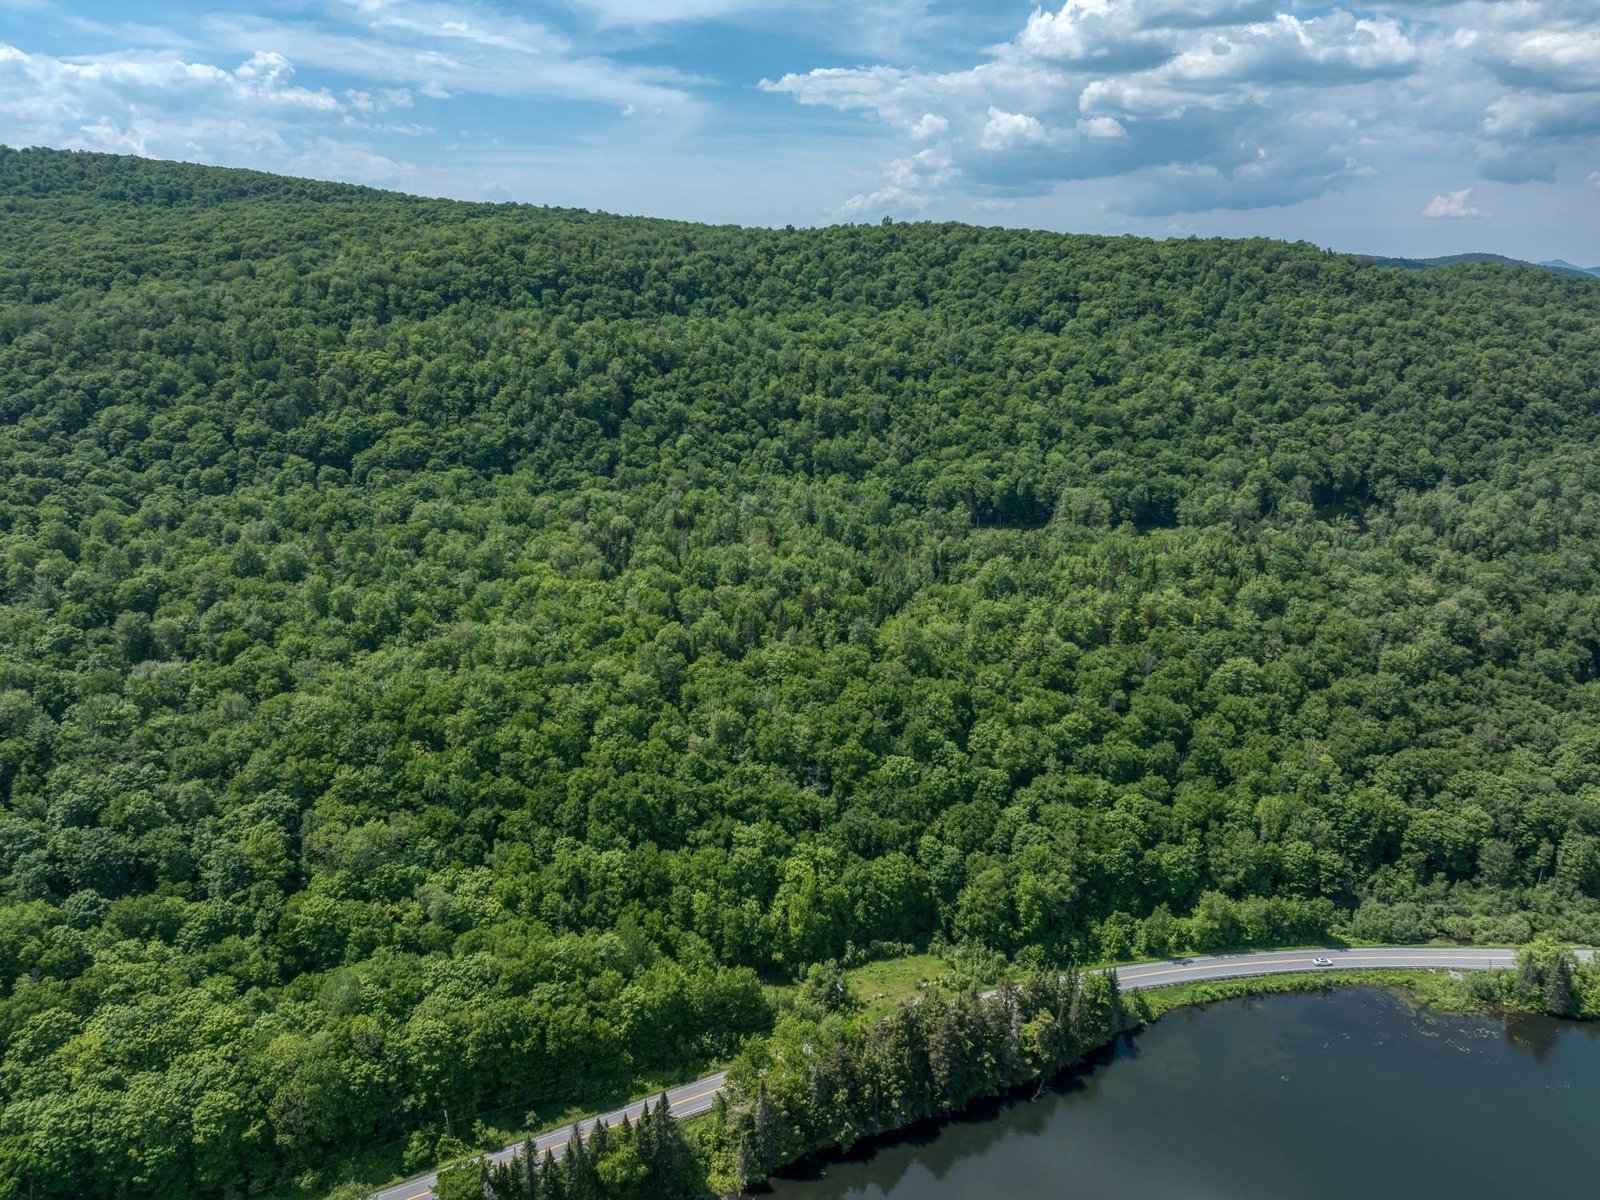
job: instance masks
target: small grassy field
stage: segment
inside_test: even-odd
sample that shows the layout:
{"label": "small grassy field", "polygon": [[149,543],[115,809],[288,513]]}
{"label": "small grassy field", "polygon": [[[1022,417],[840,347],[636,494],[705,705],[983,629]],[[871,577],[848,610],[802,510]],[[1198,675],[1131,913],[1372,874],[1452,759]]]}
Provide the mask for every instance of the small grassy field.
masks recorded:
{"label": "small grassy field", "polygon": [[954,968],[945,959],[932,954],[925,953],[896,958],[876,960],[843,972],[854,997],[869,1009],[880,1006],[886,1011],[898,1002],[929,986],[937,984],[953,984],[955,980]]}

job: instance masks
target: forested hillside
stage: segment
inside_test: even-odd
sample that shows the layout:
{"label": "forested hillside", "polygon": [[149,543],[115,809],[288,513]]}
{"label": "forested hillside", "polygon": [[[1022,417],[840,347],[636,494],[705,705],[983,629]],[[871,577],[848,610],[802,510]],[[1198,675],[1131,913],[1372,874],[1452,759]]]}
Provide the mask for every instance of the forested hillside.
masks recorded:
{"label": "forested hillside", "polygon": [[432,201],[242,173],[97,156],[0,150],[0,1197],[217,1197],[300,1179],[309,1190],[354,1146],[459,1135],[480,1112],[558,1104],[728,1052],[773,1019],[765,988],[822,961],[969,940],[1030,966],[1347,935],[1371,940],[1600,938],[1600,281],[1484,265],[1411,273],[1288,243],[1110,239],[926,224],[769,232]]}

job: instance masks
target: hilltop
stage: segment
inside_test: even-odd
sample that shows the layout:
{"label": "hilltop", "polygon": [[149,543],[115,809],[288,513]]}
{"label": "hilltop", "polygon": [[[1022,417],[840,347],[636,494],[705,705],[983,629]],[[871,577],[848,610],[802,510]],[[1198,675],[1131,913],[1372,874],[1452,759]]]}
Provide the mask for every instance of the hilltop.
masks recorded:
{"label": "hilltop", "polygon": [[1477,265],[1414,273],[1286,242],[1110,238],[926,224],[763,231],[417,198],[250,173],[84,154],[0,151],[0,875],[0,1197],[187,1197],[326,1188],[365,1150],[424,1168],[481,1122],[506,1126],[701,1067],[772,1023],[774,1003],[812,968],[952,943],[1027,967],[1350,936],[1374,941],[1600,939],[1600,284],[1552,272]]}
{"label": "hilltop", "polygon": [[1583,277],[1600,276],[1600,268],[1582,268],[1560,259],[1534,263],[1497,254],[1481,252],[1474,252],[1429,258],[1416,258],[1371,256],[1371,261],[1379,265],[1399,267],[1410,270],[1425,270],[1443,267],[1482,264],[1510,267],[1522,267],[1542,269],[1570,276]]}

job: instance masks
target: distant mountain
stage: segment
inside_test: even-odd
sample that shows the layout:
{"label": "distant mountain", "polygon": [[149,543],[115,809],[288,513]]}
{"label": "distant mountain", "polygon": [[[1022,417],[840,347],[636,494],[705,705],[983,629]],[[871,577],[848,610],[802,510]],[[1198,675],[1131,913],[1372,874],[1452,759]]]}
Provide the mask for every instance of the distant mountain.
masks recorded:
{"label": "distant mountain", "polygon": [[1486,264],[1540,268],[1571,276],[1584,277],[1600,277],[1600,268],[1583,268],[1562,260],[1553,260],[1537,263],[1485,252],[1474,252],[1429,258],[1413,258],[1374,256],[1367,256],[1371,262],[1384,266],[1394,266],[1412,270],[1421,270],[1466,264]]}
{"label": "distant mountain", "polygon": [[1546,260],[1536,265],[1566,273],[1576,273],[1600,277],[1600,266],[1585,268],[1561,259]]}

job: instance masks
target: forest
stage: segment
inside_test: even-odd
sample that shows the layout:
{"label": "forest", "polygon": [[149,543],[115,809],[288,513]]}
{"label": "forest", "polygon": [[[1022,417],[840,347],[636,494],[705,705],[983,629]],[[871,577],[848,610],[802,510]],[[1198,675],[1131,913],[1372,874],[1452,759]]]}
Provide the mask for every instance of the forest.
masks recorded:
{"label": "forest", "polygon": [[[665,1096],[634,1125],[625,1119],[613,1129],[600,1122],[587,1138],[575,1129],[561,1160],[538,1155],[531,1141],[503,1165],[471,1159],[440,1172],[438,1200],[709,1200],[761,1184],[774,1170],[819,1150],[845,1146],[960,1111],[977,1099],[1052,1077],[1084,1060],[1144,1018],[1136,995],[1131,1006],[1119,993],[1114,973],[1032,972],[987,994],[969,986],[950,994],[936,990],[878,1016],[859,1012],[833,970],[808,972],[807,986],[786,1010],[772,1036],[752,1039],[737,1059],[708,1119],[684,1128],[670,1118]],[[1554,946],[1529,971],[1565,971],[1560,981],[1572,1003],[1584,968]]]}
{"label": "forest", "polygon": [[[1105,238],[922,222],[791,230],[711,227],[527,206],[438,201],[258,174],[89,154],[0,149],[0,1153],[0,1197],[164,1200],[326,1192],[358,1151],[386,1145],[423,1170],[482,1122],[505,1127],[782,1044],[813,974],[940,945],[1001,957],[1019,979],[1072,964],[1320,940],[1600,941],[1600,281],[1478,263],[1414,272],[1281,241]],[[742,1174],[834,1132],[794,1113],[778,1078],[763,1131],[717,1151]],[[677,1159],[655,1120],[600,1156]],[[1036,1029],[1034,1066],[1068,1055]],[[865,1130],[889,1109],[828,1116]]]}

